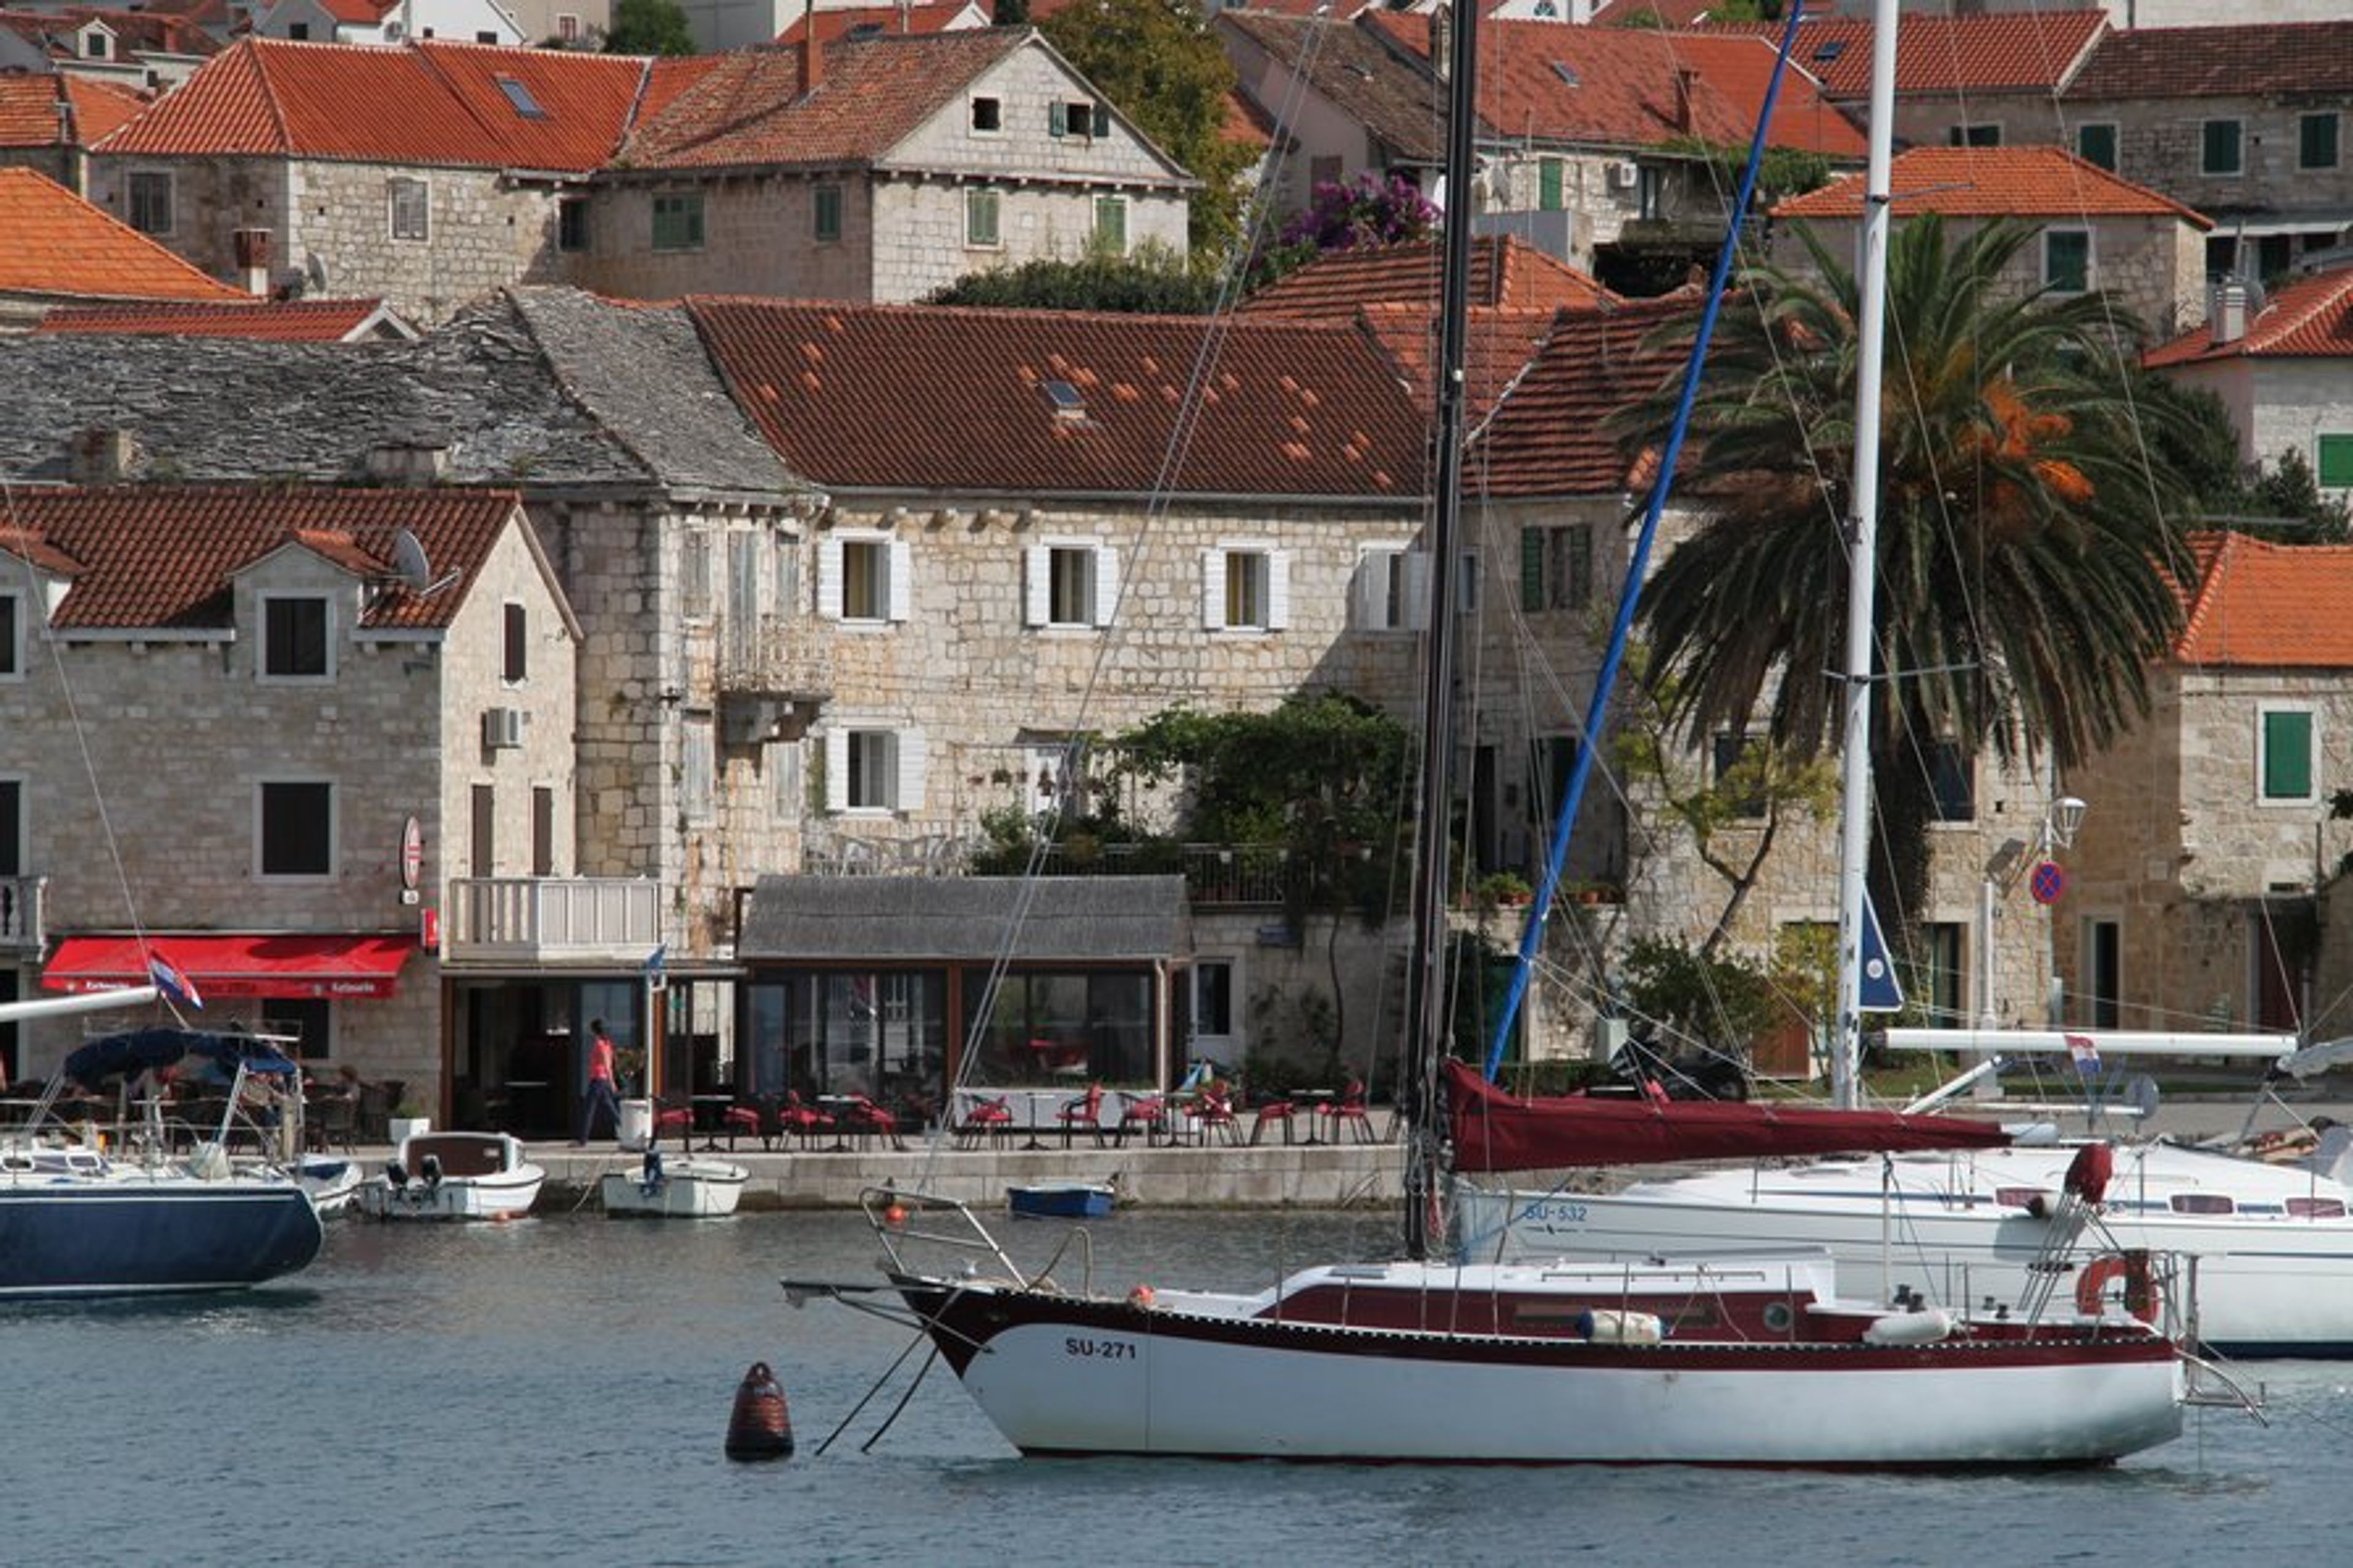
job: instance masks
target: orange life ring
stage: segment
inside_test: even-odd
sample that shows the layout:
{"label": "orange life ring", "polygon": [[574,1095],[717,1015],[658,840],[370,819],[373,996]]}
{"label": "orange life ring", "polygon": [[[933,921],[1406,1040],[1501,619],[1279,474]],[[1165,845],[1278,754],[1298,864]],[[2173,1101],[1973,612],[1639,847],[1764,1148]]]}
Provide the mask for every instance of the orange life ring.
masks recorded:
{"label": "orange life ring", "polygon": [[2075,1300],[2079,1312],[2096,1316],[2103,1309],[2103,1297],[2109,1282],[2120,1279],[2124,1281],[2123,1304],[2131,1316],[2154,1324],[2160,1307],[2160,1297],[2147,1250],[2136,1248],[2118,1254],[2105,1255],[2085,1264],[2076,1282]]}

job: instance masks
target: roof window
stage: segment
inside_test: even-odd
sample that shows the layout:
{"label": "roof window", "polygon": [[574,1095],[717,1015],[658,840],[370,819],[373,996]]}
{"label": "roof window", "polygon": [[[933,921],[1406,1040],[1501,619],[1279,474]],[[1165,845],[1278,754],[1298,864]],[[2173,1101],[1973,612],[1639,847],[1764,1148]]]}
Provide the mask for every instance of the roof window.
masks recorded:
{"label": "roof window", "polygon": [[1071,382],[1058,379],[1043,381],[1041,386],[1058,418],[1071,420],[1084,419],[1086,410],[1084,395]]}
{"label": "roof window", "polygon": [[493,79],[517,113],[522,118],[534,120],[547,118],[545,110],[540,106],[526,85],[515,78],[501,75]]}
{"label": "roof window", "polygon": [[1556,60],[1551,63],[1553,69],[1565,84],[1572,88],[1581,87],[1581,81],[1575,68],[1567,63]]}

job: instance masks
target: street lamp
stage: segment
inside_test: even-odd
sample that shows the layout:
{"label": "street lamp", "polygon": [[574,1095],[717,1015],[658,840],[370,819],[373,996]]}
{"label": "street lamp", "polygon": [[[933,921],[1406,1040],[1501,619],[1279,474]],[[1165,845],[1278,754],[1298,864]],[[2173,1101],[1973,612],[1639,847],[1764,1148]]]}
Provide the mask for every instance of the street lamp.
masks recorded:
{"label": "street lamp", "polygon": [[2082,824],[2087,810],[2086,803],[2079,797],[2064,795],[2053,800],[2047,811],[2044,826],[2046,847],[2060,849],[2070,847]]}

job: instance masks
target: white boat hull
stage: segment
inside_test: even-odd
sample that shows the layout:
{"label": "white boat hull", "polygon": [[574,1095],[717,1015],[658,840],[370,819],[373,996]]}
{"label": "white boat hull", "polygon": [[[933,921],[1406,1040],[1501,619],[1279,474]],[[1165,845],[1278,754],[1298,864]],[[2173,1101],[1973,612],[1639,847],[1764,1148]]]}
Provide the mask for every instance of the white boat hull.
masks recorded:
{"label": "white boat hull", "polygon": [[[1639,1184],[1608,1195],[1458,1188],[1454,1209],[1461,1256],[1481,1261],[1637,1258],[1664,1253],[1820,1247],[1835,1258],[1842,1295],[1876,1297],[1906,1283],[1932,1299],[1957,1304],[2018,1300],[2052,1226],[2010,1196],[2042,1192],[2055,1203],[2073,1149],[2063,1145],[1895,1158],[1898,1202],[1883,1205],[1879,1161],[1820,1161],[1786,1168],[1735,1169]],[[2195,1261],[2197,1328],[2203,1343],[2232,1355],[2353,1356],[2353,1191],[2308,1172],[2166,1145],[2120,1147],[2100,1226],[2087,1231],[2058,1288],[2074,1292],[2091,1254],[2140,1247]],[[2176,1194],[2191,1203],[2230,1197],[2231,1213],[2177,1213]]]}
{"label": "white boat hull", "polygon": [[641,1173],[611,1172],[603,1175],[598,1187],[604,1212],[611,1215],[691,1218],[724,1217],[735,1213],[749,1175],[744,1166],[719,1160],[682,1155],[664,1158],[659,1175],[649,1183]]}
{"label": "white boat hull", "polygon": [[504,1133],[425,1132],[405,1139],[387,1171],[361,1187],[356,1200],[362,1214],[384,1220],[501,1221],[526,1215],[535,1203],[544,1178],[543,1169],[525,1159],[521,1142]]}

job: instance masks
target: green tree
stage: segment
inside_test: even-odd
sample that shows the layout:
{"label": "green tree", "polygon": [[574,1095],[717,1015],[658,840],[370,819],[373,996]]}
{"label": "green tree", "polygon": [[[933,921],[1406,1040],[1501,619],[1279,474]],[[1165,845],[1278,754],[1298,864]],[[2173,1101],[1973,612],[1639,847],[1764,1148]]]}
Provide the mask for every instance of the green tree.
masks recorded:
{"label": "green tree", "polygon": [[2309,462],[2295,448],[2284,449],[2270,465],[2241,463],[2238,434],[2221,400],[2208,388],[2181,386],[2160,375],[2148,378],[2145,395],[2168,405],[2168,416],[2154,433],[2164,458],[2182,476],[2196,499],[2194,526],[2227,529],[2284,543],[2342,543],[2353,533],[2353,511],[2344,500],[2323,494]]}
{"label": "green tree", "polygon": [[1097,253],[1074,260],[1039,258],[1016,267],[972,273],[930,294],[927,302],[937,304],[1163,314],[1208,314],[1218,308],[1220,291],[1217,278],[1188,267],[1165,247],[1143,247],[1133,257],[1122,258]]}
{"label": "green tree", "polygon": [[[2146,395],[2101,295],[2021,294],[2003,268],[2039,231],[2007,220],[1954,237],[1930,215],[1906,221],[1891,239],[1880,490],[1872,751],[1877,799],[1871,883],[1891,942],[1905,951],[1926,880],[1935,753],[1942,742],[2009,760],[2047,752],[2064,769],[2112,741],[2147,709],[2145,670],[2179,628],[2184,486],[2146,434],[2172,406]],[[1802,227],[1812,272],[1755,268],[1745,280],[1751,298],[1725,314],[1696,406],[1680,491],[1705,520],[1646,585],[1641,610],[1656,668],[1673,676],[1677,716],[1695,742],[1763,716],[1771,742],[1798,758],[1835,747],[1842,703],[1831,672],[1842,669],[1858,292],[1850,268]],[[1635,412],[1628,428],[1638,445],[1656,445],[1672,405],[1672,387]]]}
{"label": "green tree", "polygon": [[1056,11],[1040,26],[1044,35],[1070,63],[1159,147],[1203,184],[1191,201],[1189,243],[1198,264],[1214,271],[1240,232],[1244,193],[1240,180],[1256,154],[1225,134],[1228,99],[1236,88],[1236,76],[1203,11],[1187,0],[1079,0]]}
{"label": "green tree", "polygon": [[604,48],[608,53],[680,57],[696,53],[687,16],[676,0],[616,0]]}

